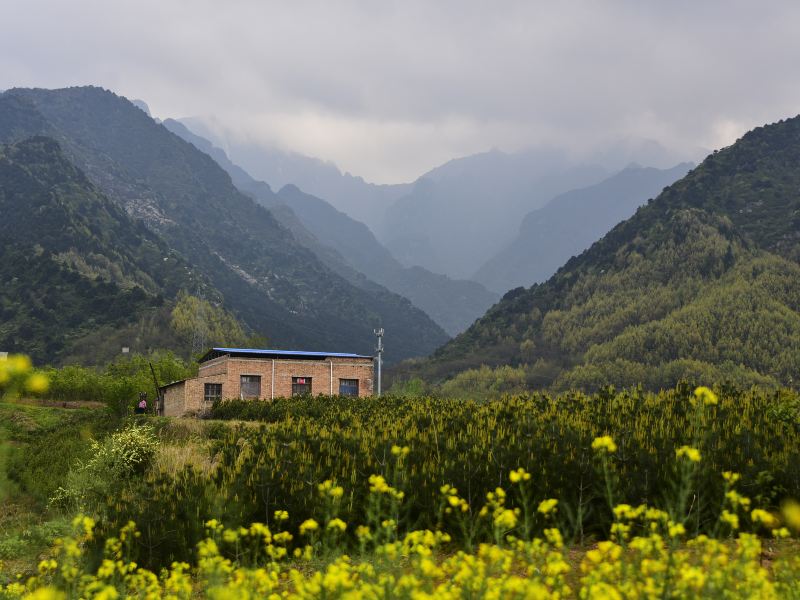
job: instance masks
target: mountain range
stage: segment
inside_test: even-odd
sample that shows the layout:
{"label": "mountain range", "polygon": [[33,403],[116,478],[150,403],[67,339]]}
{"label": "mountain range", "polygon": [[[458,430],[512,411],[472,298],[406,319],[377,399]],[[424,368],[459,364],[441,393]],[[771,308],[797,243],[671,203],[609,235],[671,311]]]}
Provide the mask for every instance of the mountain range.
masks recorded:
{"label": "mountain range", "polygon": [[409,299],[416,306],[422,309],[451,336],[462,332],[499,299],[499,294],[490,292],[474,281],[454,280],[419,267],[403,267],[376,238],[367,226],[335,208],[325,200],[304,192],[292,184],[286,185],[276,194],[267,183],[256,180],[243,169],[231,161],[225,152],[203,137],[193,133],[183,122],[168,119],[163,122],[164,126],[210,156],[228,172],[234,184],[270,210],[282,224],[294,233],[297,240],[311,250],[332,269],[356,285],[368,286],[375,282]]}
{"label": "mountain range", "polygon": [[[176,290],[197,287],[237,317],[249,331],[266,336],[275,346],[328,349],[372,353],[372,329],[380,325],[395,333],[388,361],[427,354],[449,338],[445,332],[408,300],[376,284],[371,289],[354,285],[320,260],[268,211],[235,187],[230,177],[215,161],[156,122],[128,100],[100,88],[84,87],[58,90],[12,89],[0,94],[0,143],[12,144],[41,135],[55,141],[63,155],[101,195],[118,208],[117,215],[129,219],[128,227],[147,232],[163,250],[162,262],[179,261],[192,279],[169,289],[156,286],[152,293],[174,303]],[[89,263],[90,246],[76,242],[71,262],[61,263],[72,275],[90,281],[107,280],[82,269],[82,262]],[[22,351],[39,343],[35,332],[5,333],[0,342],[6,349]],[[28,211],[14,180],[0,182],[6,196],[14,199],[14,210]],[[54,362],[66,355],[68,349],[51,347],[35,359]],[[85,318],[103,318],[97,312],[117,313],[114,306],[97,305],[85,311]],[[5,252],[26,253],[18,238],[4,238]],[[49,227],[80,228],[73,221],[74,211],[65,216],[64,223],[50,222]],[[20,279],[13,264],[3,275],[3,284]],[[128,323],[138,322],[143,315],[134,308],[126,312]],[[90,238],[101,235],[101,230],[85,223]],[[77,213],[89,210],[77,201],[82,194],[76,193]],[[157,282],[156,273],[142,267],[141,271]],[[34,238],[47,232],[34,230],[27,233]],[[36,221],[32,215],[19,217],[29,223]],[[34,297],[42,292],[34,289],[27,294]]]}
{"label": "mountain range", "polygon": [[398,378],[419,374],[438,381],[479,365],[524,365],[528,384],[533,387],[578,388],[642,383],[651,388],[672,385],[683,377],[699,382],[729,382],[739,385],[791,385],[800,367],[800,223],[800,116],[752,130],[731,146],[710,155],[686,176],[673,184],[577,257],[572,258],[544,283],[511,290],[472,327],[435,352],[430,359],[397,370]]}
{"label": "mountain range", "polygon": [[[489,247],[471,227],[499,231],[513,222],[502,207],[518,212],[517,238],[506,241],[474,276],[498,290],[517,283],[533,286],[513,288],[453,340],[429,315],[455,334],[496,300],[482,285],[435,274],[404,254],[401,261],[366,224],[342,212],[336,205],[293,184],[274,190],[232,161],[221,149],[177,122],[159,123],[150,117],[145,106],[96,87],[57,90],[13,89],[0,94],[0,244],[0,349],[30,353],[37,362],[101,362],[126,345],[135,350],[165,346],[185,353],[195,310],[211,311],[215,334],[244,344],[246,336],[265,335],[273,346],[372,351],[372,328],[382,326],[393,333],[390,362],[421,356],[393,368],[395,379],[420,375],[437,382],[482,365],[523,367],[527,386],[565,389],[642,383],[653,389],[682,380],[791,386],[800,362],[800,178],[800,116],[755,129],[729,147],[713,153],[677,181],[691,165],[660,169],[631,166],[619,172],[553,155],[489,153],[452,161],[406,188],[384,211],[388,233],[420,238],[414,252],[457,273],[470,263],[447,244],[474,258]],[[472,207],[471,219],[454,219],[459,210]]]}
{"label": "mountain range", "polygon": [[255,142],[241,140],[221,132],[212,119],[187,117],[177,119],[194,134],[203,138],[224,151],[230,160],[258,180],[267,182],[276,189],[293,184],[307,193],[327,200],[340,211],[365,224],[375,233],[383,226],[385,210],[396,200],[410,191],[412,184],[406,183],[384,185],[367,182],[361,177],[342,171],[331,162]]}
{"label": "mountain range", "polygon": [[[652,139],[623,138],[578,154],[544,144],[513,152],[493,150],[454,159],[423,174],[412,183],[376,185],[340,171],[334,164],[231,134],[214,118],[179,118],[191,131],[223,149],[232,162],[242,167],[255,178],[270,183],[277,190],[291,183],[308,194],[324,199],[338,210],[367,225],[379,241],[404,266],[421,266],[434,273],[442,273],[453,279],[471,279],[478,268],[511,244],[526,214],[541,207],[558,194],[597,183],[618,172],[633,161],[666,170],[682,158]],[[507,290],[498,283],[493,290],[501,293]]]}
{"label": "mountain range", "polygon": [[576,165],[561,153],[549,147],[520,153],[508,154],[498,150],[453,160],[429,172],[419,179],[408,194],[394,202],[387,211],[381,237],[387,247],[404,265],[418,265],[453,277],[468,278],[475,272],[476,267],[501,250],[512,233],[518,230],[521,218],[530,211],[539,207],[559,193],[598,182],[609,174],[604,168],[594,165]]}
{"label": "mountain range", "polygon": [[471,278],[500,293],[514,288],[544,281],[569,259],[591,246],[614,226],[632,215],[638,207],[657,195],[663,188],[684,176],[692,167],[692,163],[682,163],[670,169],[661,169],[631,165],[597,184],[558,195],[541,208],[527,214],[522,220],[517,237],[505,248],[485,263]]}

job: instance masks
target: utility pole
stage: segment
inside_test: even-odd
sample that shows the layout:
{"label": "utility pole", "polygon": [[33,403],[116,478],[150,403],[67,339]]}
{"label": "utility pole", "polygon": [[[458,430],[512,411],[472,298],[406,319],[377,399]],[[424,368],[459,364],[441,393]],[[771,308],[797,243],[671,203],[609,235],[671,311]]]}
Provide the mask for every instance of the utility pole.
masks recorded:
{"label": "utility pole", "polygon": [[377,396],[381,396],[381,378],[382,358],[382,354],[384,349],[383,344],[384,328],[374,329],[374,333],[377,338],[377,345],[376,349],[377,355]]}

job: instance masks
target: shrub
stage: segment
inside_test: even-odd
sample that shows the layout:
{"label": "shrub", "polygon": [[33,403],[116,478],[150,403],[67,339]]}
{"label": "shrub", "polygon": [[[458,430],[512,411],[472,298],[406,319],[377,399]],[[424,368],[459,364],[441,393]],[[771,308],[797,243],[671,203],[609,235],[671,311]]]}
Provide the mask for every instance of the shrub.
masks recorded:
{"label": "shrub", "polygon": [[52,504],[82,511],[96,509],[100,505],[99,501],[112,495],[113,491],[123,482],[135,475],[142,475],[152,462],[158,447],[158,441],[151,426],[130,425],[125,428],[110,435],[101,442],[91,441],[91,457],[84,462],[79,462],[67,477],[66,485],[58,489],[51,500]]}

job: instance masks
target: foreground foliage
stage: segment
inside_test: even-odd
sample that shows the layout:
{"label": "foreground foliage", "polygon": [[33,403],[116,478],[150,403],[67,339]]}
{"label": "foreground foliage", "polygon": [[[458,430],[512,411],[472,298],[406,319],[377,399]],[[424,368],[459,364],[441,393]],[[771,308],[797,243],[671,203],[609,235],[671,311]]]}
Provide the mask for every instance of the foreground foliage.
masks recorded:
{"label": "foreground foliage", "polygon": [[[594,395],[517,397],[481,403],[433,399],[289,399],[267,404],[230,402],[215,406],[217,416],[260,416],[263,424],[141,418],[127,420],[120,430],[92,444],[64,480],[74,507],[86,511],[41,559],[36,569],[4,582],[0,598],[166,597],[449,598],[797,597],[800,593],[800,559],[794,534],[800,533],[800,506],[790,498],[798,496],[798,395],[792,392],[770,393],[677,389],[657,395],[633,391]],[[53,534],[64,530],[64,522],[54,524]]]}
{"label": "foreground foliage", "polygon": [[88,460],[92,454],[87,439],[102,439],[120,424],[108,411],[85,408],[68,409],[17,402],[0,402],[0,582],[18,572],[29,573],[35,569],[40,556],[52,543],[54,539],[68,534],[72,513],[64,515],[47,510],[48,500],[59,486],[65,485],[71,469],[80,460]]}
{"label": "foreground foliage", "polygon": [[[605,474],[591,446],[595,437],[611,435],[619,449],[608,461],[606,472],[615,484],[615,502],[655,505],[671,494],[683,475],[675,466],[675,450],[687,444],[703,454],[688,488],[691,507],[687,530],[692,535],[712,532],[725,491],[719,472],[740,471],[747,494],[763,507],[777,507],[784,497],[800,497],[800,428],[798,424],[798,394],[720,391],[718,403],[697,411],[692,390],[680,388],[656,395],[635,390],[594,395],[524,396],[479,403],[431,398],[296,398],[271,402],[223,402],[213,409],[217,418],[261,418],[262,423],[153,420],[163,445],[153,465],[142,476],[112,479],[107,493],[84,506],[87,511],[107,516],[97,527],[97,553],[105,536],[113,535],[116,528],[133,519],[141,527],[143,552],[139,563],[156,569],[192,556],[204,533],[202,523],[214,517],[233,527],[270,521],[275,510],[288,510],[292,528],[325,509],[316,493],[317,484],[331,479],[350,489],[340,511],[345,522],[358,522],[369,508],[368,478],[375,473],[407,494],[395,518],[404,530],[434,529],[443,522],[441,485],[456,486],[470,507],[502,483],[503,474],[520,467],[533,476],[526,493],[529,504],[545,498],[560,498],[559,524],[568,540],[580,542],[609,535],[614,520],[606,499]],[[493,539],[487,530],[451,530],[454,543],[466,546]],[[401,469],[390,449],[395,444],[412,448]],[[750,517],[743,517],[742,526],[751,528]]]}
{"label": "foreground foliage", "polygon": [[[785,598],[800,595],[800,556],[790,550],[766,566],[763,561],[765,543],[755,535],[743,533],[726,540],[716,540],[703,535],[684,541],[685,528],[660,509],[622,505],[614,506],[615,524],[613,538],[582,552],[569,551],[558,528],[546,525],[542,537],[531,538],[526,531],[532,518],[551,524],[559,502],[545,499],[536,508],[506,506],[507,493],[501,487],[488,494],[479,515],[491,524],[495,541],[481,544],[473,551],[452,551],[450,534],[439,530],[417,530],[400,535],[390,511],[368,513],[368,523],[353,528],[360,547],[353,557],[345,553],[343,537],[350,526],[336,515],[345,489],[328,480],[316,490],[328,507],[322,520],[307,519],[294,534],[284,527],[288,513],[276,510],[273,527],[257,522],[248,527],[226,528],[214,519],[205,524],[207,535],[199,544],[195,563],[176,562],[158,573],[139,566],[132,556],[142,536],[131,521],[116,536],[106,540],[103,556],[94,567],[85,550],[94,537],[94,519],[80,515],[73,521],[74,535],[58,542],[54,556],[39,563],[38,575],[0,588],[0,598],[102,598],[133,597],[186,599],[200,595],[212,598],[606,598],[755,598]],[[402,500],[403,494],[377,476],[371,478],[372,509]],[[720,523],[730,528],[733,515],[742,510],[746,499],[735,491],[736,474],[725,474],[731,511],[723,510]],[[779,516],[754,508],[752,518],[778,538],[790,536]],[[790,504],[783,511],[785,526],[800,528],[800,505]],[[455,489],[445,485],[440,491],[457,513],[466,504]],[[617,451],[611,437],[596,439],[595,451],[603,455]],[[511,488],[523,485],[531,476],[521,468],[509,473]],[[395,446],[392,453],[402,458],[409,450]]]}

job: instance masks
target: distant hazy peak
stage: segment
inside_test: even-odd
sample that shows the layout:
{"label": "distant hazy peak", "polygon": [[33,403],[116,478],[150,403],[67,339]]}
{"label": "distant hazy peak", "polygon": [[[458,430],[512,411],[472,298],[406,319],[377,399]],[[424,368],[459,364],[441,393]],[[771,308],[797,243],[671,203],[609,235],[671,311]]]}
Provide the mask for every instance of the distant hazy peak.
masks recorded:
{"label": "distant hazy peak", "polygon": [[131,103],[145,112],[148,116],[152,117],[149,107],[143,100],[139,99],[131,99]]}

